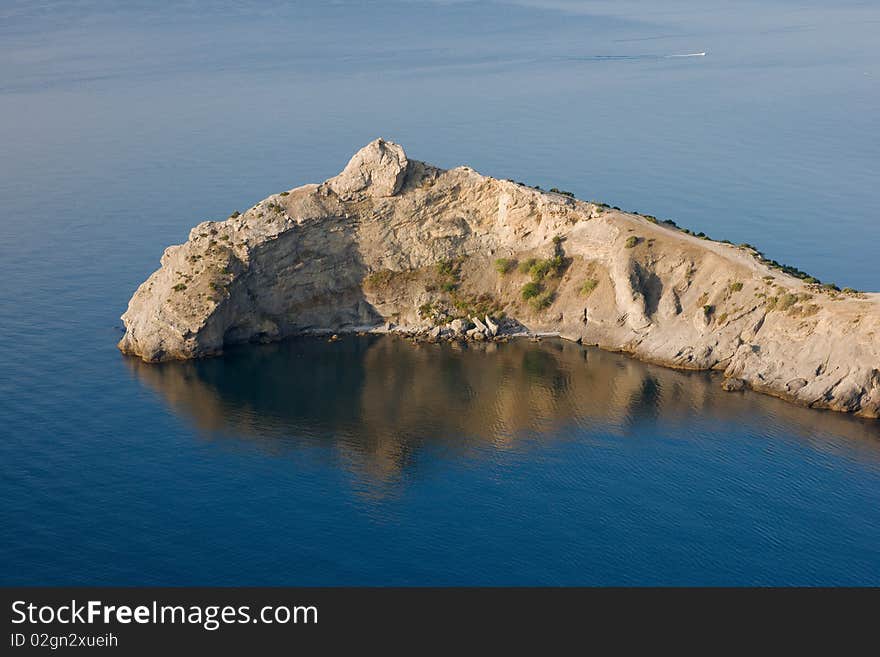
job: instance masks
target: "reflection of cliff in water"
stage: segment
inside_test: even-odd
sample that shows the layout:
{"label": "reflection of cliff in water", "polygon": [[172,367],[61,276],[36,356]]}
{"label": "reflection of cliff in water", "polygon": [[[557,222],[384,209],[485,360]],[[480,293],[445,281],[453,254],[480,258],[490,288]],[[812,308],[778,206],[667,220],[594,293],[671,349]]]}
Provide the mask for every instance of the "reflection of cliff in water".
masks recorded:
{"label": "reflection of cliff in water", "polygon": [[320,339],[296,339],[272,345],[241,347],[218,359],[147,365],[136,359],[127,360],[140,379],[161,393],[173,409],[205,432],[230,434],[257,439],[270,451],[293,449],[307,441],[332,441],[352,467],[383,479],[402,470],[421,446],[464,452],[488,447],[501,448],[539,433],[544,438],[568,427],[579,427],[627,437],[641,435],[641,430],[626,431],[634,425],[665,423],[668,435],[688,437],[696,424],[711,432],[714,422],[744,423],[759,433],[794,435],[822,443],[827,436],[866,440],[865,448],[880,451],[877,424],[833,413],[801,408],[757,394],[724,393],[715,374],[678,372],[645,364],[625,357],[556,340],[533,343],[523,340],[505,344],[427,345],[415,346],[398,337],[348,336],[333,344]]}

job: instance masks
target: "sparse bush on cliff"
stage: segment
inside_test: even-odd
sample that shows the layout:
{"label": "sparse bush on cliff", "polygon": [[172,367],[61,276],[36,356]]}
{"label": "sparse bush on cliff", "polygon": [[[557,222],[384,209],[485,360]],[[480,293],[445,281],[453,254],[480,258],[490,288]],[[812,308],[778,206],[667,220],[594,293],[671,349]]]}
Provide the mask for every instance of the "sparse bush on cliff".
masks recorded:
{"label": "sparse bush on cliff", "polygon": [[531,277],[533,282],[541,282],[546,276],[550,275],[554,277],[560,276],[569,262],[562,255],[557,255],[553,257],[545,260],[530,259],[531,265],[527,271]]}
{"label": "sparse bush on cliff", "polygon": [[175,285],[171,288],[175,291],[179,292],[187,289],[187,285],[183,283],[179,283]]}
{"label": "sparse bush on cliff", "polygon": [[787,293],[780,296],[778,300],[776,305],[779,310],[783,311],[787,310],[797,303],[799,299],[797,295],[791,293]]}
{"label": "sparse bush on cliff", "polygon": [[439,262],[435,266],[436,272],[439,280],[437,282],[439,288],[445,292],[450,293],[456,290],[460,282],[460,260],[444,260]]}
{"label": "sparse bush on cliff", "polygon": [[461,295],[457,293],[452,296],[452,304],[457,312],[457,316],[463,319],[467,319],[471,317],[481,317],[488,316],[496,319],[504,316],[504,312],[501,309],[501,305],[495,297],[489,293],[483,293],[477,296],[469,295]]}
{"label": "sparse bush on cliff", "polygon": [[364,287],[370,290],[376,290],[384,287],[391,283],[397,272],[388,269],[384,269],[370,273],[364,280]]}
{"label": "sparse bush on cliff", "polygon": [[586,279],[582,284],[579,291],[582,296],[587,296],[591,294],[593,290],[597,287],[599,282],[595,279]]}
{"label": "sparse bush on cliff", "polygon": [[539,283],[533,281],[525,284],[522,289],[521,293],[524,300],[528,300],[537,297],[541,292],[543,288]]}
{"label": "sparse bush on cliff", "polygon": [[627,248],[633,248],[640,242],[640,238],[636,236],[631,236],[626,239],[625,246]]}
{"label": "sparse bush on cliff", "polygon": [[713,305],[708,305],[708,304],[703,306],[703,311],[706,317],[709,317],[714,312],[715,308]]}
{"label": "sparse bush on cliff", "polygon": [[534,282],[540,282],[551,269],[551,265],[549,261],[545,260],[538,260],[533,264],[529,270],[529,274]]}
{"label": "sparse bush on cliff", "polygon": [[575,198],[575,197],[574,193],[567,191],[562,190],[555,187],[554,187],[549,190],[551,192],[560,194],[571,198]]}
{"label": "sparse bush on cliff", "polygon": [[520,262],[518,266],[518,272],[525,274],[529,273],[531,268],[538,260],[535,258],[530,258]]}
{"label": "sparse bush on cliff", "polygon": [[512,259],[506,258],[499,258],[495,260],[495,268],[498,273],[502,275],[506,275],[508,273],[513,270],[516,265],[516,261]]}
{"label": "sparse bush on cliff", "polygon": [[444,260],[436,263],[436,269],[437,273],[444,276],[453,275],[454,273],[454,262],[451,260]]}
{"label": "sparse bush on cliff", "polygon": [[739,281],[735,281],[730,284],[729,289],[732,292],[737,292],[742,290],[743,288],[743,283]]}
{"label": "sparse bush on cliff", "polygon": [[230,216],[230,218],[235,218],[239,217],[241,213],[240,212],[236,210]]}
{"label": "sparse bush on cliff", "polygon": [[533,297],[528,301],[534,310],[539,311],[551,305],[555,298],[555,293],[551,292],[545,292]]}

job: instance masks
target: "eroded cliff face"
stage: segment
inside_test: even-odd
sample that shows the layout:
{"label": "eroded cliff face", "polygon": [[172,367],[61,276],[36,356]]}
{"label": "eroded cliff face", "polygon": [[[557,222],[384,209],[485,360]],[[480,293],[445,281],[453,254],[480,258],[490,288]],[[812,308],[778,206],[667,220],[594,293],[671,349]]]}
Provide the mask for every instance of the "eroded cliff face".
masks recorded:
{"label": "eroded cliff face", "polygon": [[[303,332],[361,330],[391,323],[405,330],[430,330],[434,337],[462,337],[464,327],[454,319],[499,322],[502,332],[547,332],[677,368],[724,370],[728,389],[748,387],[807,405],[856,413],[868,417],[880,417],[880,300],[876,294],[843,293],[797,279],[761,262],[752,249],[700,239],[650,218],[480,175],[466,166],[445,171],[407,158],[401,146],[379,139],[357,152],[342,173],[319,185],[308,185],[269,197],[240,215],[195,226],[185,244],[167,248],[159,268],[135,293],[123,318],[127,330],[119,349],[148,361],[191,358],[221,353],[225,344],[273,340]],[[470,336],[480,338],[491,333],[478,325]]]}

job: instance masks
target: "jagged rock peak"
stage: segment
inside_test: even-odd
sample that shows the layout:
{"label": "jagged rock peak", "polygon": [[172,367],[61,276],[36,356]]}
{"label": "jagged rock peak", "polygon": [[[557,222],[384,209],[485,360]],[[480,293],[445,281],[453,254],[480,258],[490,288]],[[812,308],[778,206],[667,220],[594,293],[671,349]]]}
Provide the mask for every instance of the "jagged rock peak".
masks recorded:
{"label": "jagged rock peak", "polygon": [[400,190],[406,177],[408,162],[404,149],[396,143],[378,138],[362,148],[354,155],[341,173],[328,181],[329,186],[335,193],[344,198],[363,192],[373,197],[386,197],[393,196]]}

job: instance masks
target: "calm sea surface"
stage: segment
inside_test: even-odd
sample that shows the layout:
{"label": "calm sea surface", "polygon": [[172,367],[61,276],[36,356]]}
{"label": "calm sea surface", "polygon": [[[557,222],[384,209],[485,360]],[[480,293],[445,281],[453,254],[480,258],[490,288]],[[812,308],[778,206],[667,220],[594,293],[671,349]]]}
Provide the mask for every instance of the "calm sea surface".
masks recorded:
{"label": "calm sea surface", "polygon": [[148,367],[115,351],[126,302],[169,244],[181,242],[197,221],[223,218],[273,192],[334,175],[357,148],[379,135],[402,143],[411,157],[448,167],[466,163],[486,174],[575,191],[577,195],[671,219],[720,239],[752,242],[771,257],[843,286],[880,290],[880,7],[874,2],[672,0],[668,2],[189,2],[174,10],[153,3],[4,1],[0,15],[0,584],[880,584],[880,423],[796,407],[756,394],[722,394],[715,375],[678,373],[563,342],[515,342],[494,347],[413,346],[397,338],[348,338],[332,345],[315,339],[235,349],[221,359]]}

